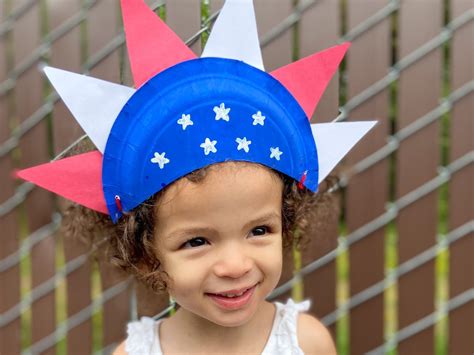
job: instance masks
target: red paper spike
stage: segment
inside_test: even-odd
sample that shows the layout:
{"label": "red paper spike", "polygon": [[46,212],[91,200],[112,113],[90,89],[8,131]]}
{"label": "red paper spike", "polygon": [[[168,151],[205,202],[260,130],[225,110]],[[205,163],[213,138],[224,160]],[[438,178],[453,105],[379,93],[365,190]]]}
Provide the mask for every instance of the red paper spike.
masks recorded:
{"label": "red paper spike", "polygon": [[123,20],[131,68],[136,88],[140,87],[144,83],[149,79],[158,73],[174,65],[187,60],[197,57],[176,34],[145,4],[143,0],[121,0],[121,4]]}
{"label": "red paper spike", "polygon": [[328,84],[336,71],[343,57],[351,43],[347,42],[340,45],[336,46],[330,48],[301,59],[295,62],[280,68],[270,73],[274,77],[282,83],[292,94],[302,107],[310,120],[318,103]]}
{"label": "red paper spike", "polygon": [[41,165],[19,171],[16,173],[17,177],[21,178],[64,197],[79,204],[102,213],[108,214],[102,187],[102,154],[98,151],[95,151],[78,155]]}

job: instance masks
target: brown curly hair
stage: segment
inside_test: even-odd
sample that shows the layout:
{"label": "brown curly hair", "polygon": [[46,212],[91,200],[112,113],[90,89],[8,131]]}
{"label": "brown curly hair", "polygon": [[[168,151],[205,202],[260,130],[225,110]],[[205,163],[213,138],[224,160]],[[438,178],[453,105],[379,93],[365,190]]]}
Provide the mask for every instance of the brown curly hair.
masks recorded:
{"label": "brown curly hair", "polygon": [[[113,224],[109,216],[99,213],[76,204],[71,204],[65,209],[63,225],[66,236],[80,239],[90,247],[100,251],[95,255],[100,258],[104,258],[127,273],[133,275],[156,293],[166,291],[167,285],[167,275],[160,267],[161,263],[156,254],[156,248],[154,242],[154,228],[156,224],[156,207],[168,187],[162,190],[131,211],[124,214],[117,224]],[[334,178],[327,179],[319,188],[318,192],[314,193],[304,188],[300,189],[296,180],[260,164],[245,162],[233,162],[239,164],[255,164],[268,171],[275,177],[283,180],[282,203],[282,233],[284,250],[293,245],[301,246],[309,241],[308,235],[312,232],[324,229],[327,222],[337,211],[335,200],[328,191],[328,187],[333,186]],[[194,171],[182,178],[197,184],[201,183],[206,177],[209,170],[220,164],[215,164]]]}

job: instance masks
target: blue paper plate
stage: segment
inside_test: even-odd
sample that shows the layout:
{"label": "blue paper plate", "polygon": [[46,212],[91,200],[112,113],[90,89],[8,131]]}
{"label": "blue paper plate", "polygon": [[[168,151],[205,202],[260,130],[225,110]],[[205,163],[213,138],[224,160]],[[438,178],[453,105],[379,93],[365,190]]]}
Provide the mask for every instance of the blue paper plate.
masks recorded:
{"label": "blue paper plate", "polygon": [[115,223],[121,214],[116,203],[116,195],[120,198],[121,206],[124,211],[129,211],[174,181],[195,170],[211,164],[230,160],[256,162],[281,172],[299,181],[306,171],[305,187],[315,192],[318,184],[318,163],[316,147],[308,119],[299,104],[283,85],[267,73],[239,61],[219,58],[201,58],[180,63],[158,74],[141,87],[128,101],[117,118],[109,136],[104,154],[102,179],[105,197],[110,214]]}

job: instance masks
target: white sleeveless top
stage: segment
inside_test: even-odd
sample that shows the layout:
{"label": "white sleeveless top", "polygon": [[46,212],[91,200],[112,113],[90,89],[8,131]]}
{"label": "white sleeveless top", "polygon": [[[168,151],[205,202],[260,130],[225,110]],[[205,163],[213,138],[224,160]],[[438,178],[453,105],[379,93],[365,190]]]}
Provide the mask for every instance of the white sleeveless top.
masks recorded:
{"label": "white sleeveless top", "polygon": [[[297,333],[297,325],[298,313],[308,311],[310,307],[310,300],[299,303],[295,303],[290,298],[285,305],[275,301],[276,311],[270,335],[261,355],[305,355],[298,344]],[[125,342],[125,350],[130,355],[162,355],[159,337],[159,325],[163,319],[156,321],[148,317],[143,317],[138,321],[130,322],[127,326],[127,338]]]}

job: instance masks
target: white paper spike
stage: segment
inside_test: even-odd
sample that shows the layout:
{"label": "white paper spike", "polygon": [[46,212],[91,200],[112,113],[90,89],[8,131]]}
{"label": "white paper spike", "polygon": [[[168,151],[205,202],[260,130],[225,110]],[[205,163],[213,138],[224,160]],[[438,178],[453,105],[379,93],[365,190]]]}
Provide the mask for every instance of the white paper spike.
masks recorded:
{"label": "white paper spike", "polygon": [[263,62],[259,42],[253,2],[252,0],[227,0],[222,8],[209,37],[201,57],[216,57],[240,60],[259,69],[264,70]]}
{"label": "white paper spike", "polygon": [[312,133],[315,140],[318,153],[319,173],[319,183],[321,183],[344,157],[369,130],[374,127],[377,121],[364,121],[360,122],[323,123],[319,124],[311,124]]}
{"label": "white paper spike", "polygon": [[50,67],[45,67],[44,70],[48,78],[70,111],[100,152],[104,152],[106,143],[110,132],[114,122],[124,105],[136,90],[131,88],[106,81]]}

